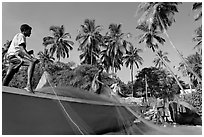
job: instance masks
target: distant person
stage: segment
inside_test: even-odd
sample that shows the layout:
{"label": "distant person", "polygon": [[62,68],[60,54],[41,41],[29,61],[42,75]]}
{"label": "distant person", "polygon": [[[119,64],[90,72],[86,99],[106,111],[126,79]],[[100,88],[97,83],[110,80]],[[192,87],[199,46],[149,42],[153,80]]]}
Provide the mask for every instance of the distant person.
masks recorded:
{"label": "distant person", "polygon": [[98,72],[96,73],[92,82],[92,87],[91,87],[94,92],[98,94],[100,94],[102,90],[102,85],[105,83],[102,83],[102,77],[101,79],[102,76],[103,68],[104,67],[100,66]]}
{"label": "distant person", "polygon": [[157,112],[157,124],[160,123],[164,123],[164,100],[160,97],[161,98],[157,98],[156,106]]}
{"label": "distant person", "polygon": [[18,71],[19,69],[22,65],[29,66],[28,69],[27,75],[28,79],[27,80],[27,84],[25,88],[24,89],[29,92],[34,93],[33,88],[31,83],[31,79],[32,79],[35,66],[35,65],[38,61],[37,59],[30,55],[33,54],[33,50],[27,51],[26,48],[26,37],[30,37],[32,28],[28,25],[27,24],[23,24],[22,26],[21,24],[20,30],[21,32],[15,35],[10,45],[6,54],[6,59],[8,60],[9,64],[9,66],[5,77],[3,81],[3,86],[8,86],[13,77]]}
{"label": "distant person", "polygon": [[115,83],[111,85],[111,89],[113,90],[113,95],[119,95],[120,92],[121,94],[121,89],[118,82]]}

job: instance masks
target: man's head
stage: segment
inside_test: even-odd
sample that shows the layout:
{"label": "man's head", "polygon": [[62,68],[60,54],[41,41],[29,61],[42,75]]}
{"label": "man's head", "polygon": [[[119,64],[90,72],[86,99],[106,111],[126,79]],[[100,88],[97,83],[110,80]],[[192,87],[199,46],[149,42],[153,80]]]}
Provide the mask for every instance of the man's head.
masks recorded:
{"label": "man's head", "polygon": [[32,27],[28,26],[30,25],[24,24],[22,25],[21,25],[20,29],[22,33],[23,33],[25,37],[30,37],[31,33]]}

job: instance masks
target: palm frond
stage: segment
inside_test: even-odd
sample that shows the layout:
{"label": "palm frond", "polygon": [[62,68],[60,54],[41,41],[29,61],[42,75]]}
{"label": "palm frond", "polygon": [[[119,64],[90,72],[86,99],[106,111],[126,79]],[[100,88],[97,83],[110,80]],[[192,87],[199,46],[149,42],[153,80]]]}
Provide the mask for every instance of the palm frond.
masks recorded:
{"label": "palm frond", "polygon": [[202,8],[202,2],[197,2],[193,4],[192,10],[196,10]]}

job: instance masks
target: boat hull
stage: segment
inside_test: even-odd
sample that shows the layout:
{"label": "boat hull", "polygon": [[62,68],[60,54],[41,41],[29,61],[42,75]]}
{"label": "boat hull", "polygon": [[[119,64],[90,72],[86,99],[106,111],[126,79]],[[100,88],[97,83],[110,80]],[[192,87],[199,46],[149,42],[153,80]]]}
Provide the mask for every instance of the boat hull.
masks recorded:
{"label": "boat hull", "polygon": [[[102,134],[115,131],[126,125],[127,126],[132,124],[128,121],[133,121],[134,117],[131,113],[127,111],[125,107],[121,106],[116,106],[115,104],[107,103],[94,103],[79,101],[70,101],[67,97],[63,99],[55,98],[55,95],[46,95],[46,97],[41,97],[39,92],[37,95],[28,95],[31,93],[20,93],[22,94],[12,93],[7,91],[3,87],[2,100],[2,131],[3,135],[55,135],[62,134],[60,135],[85,134]],[[25,92],[20,90],[17,92]]]}

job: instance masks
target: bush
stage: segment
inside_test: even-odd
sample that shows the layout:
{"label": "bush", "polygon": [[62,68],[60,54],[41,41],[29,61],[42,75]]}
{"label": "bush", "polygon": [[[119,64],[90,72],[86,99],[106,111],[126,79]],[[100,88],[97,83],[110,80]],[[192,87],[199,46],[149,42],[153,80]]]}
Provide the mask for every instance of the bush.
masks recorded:
{"label": "bush", "polygon": [[187,102],[196,108],[197,108],[197,109],[200,115],[201,114],[202,116],[202,91],[203,90],[199,89],[197,91],[190,94],[184,95],[184,99],[183,100]]}
{"label": "bush", "polygon": [[[10,87],[20,88],[21,89],[25,87],[27,83],[27,71],[28,67],[21,67],[17,73],[15,74],[13,78],[9,84]],[[32,84],[34,89],[37,85],[40,79],[42,74],[43,74],[43,72],[42,68],[40,64],[37,64],[35,68],[35,70],[33,75]],[[2,73],[2,78],[4,78],[6,74],[7,68],[6,66]]]}

